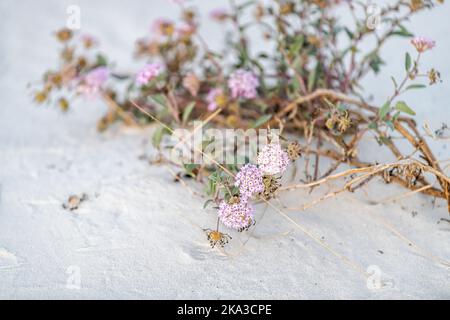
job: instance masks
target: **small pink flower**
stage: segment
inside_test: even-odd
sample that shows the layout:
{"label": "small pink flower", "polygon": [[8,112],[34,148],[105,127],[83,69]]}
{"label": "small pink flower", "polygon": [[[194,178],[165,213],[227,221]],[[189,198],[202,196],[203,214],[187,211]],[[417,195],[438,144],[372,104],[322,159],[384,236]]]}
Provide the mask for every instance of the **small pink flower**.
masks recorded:
{"label": "small pink flower", "polygon": [[229,76],[228,85],[231,90],[232,96],[234,98],[241,98],[252,99],[257,97],[257,90],[256,90],[259,85],[259,80],[253,72],[244,70],[242,69],[238,69]]}
{"label": "small pink flower", "polygon": [[411,42],[417,50],[420,53],[430,50],[435,47],[436,43],[435,41],[429,38],[421,36],[419,36],[412,39]]}
{"label": "small pink flower", "polygon": [[82,94],[87,97],[95,97],[102,89],[109,76],[109,71],[107,67],[101,66],[103,67],[98,67],[90,71],[86,74],[80,78],[80,81],[78,85],[78,91]]}
{"label": "small pink flower", "polygon": [[157,18],[153,23],[151,29],[152,32],[159,36],[170,36],[174,34],[175,28],[173,21],[169,19],[163,18]]}
{"label": "small pink flower", "polygon": [[226,227],[240,231],[249,227],[254,223],[254,210],[252,206],[248,203],[244,201],[239,201],[238,203],[230,204],[224,201],[222,201],[219,206],[218,212],[218,216],[220,220]]}
{"label": "small pink flower", "polygon": [[206,98],[207,103],[208,101],[208,105],[207,109],[210,111],[214,111],[219,107],[224,107],[226,103],[226,97],[222,88],[214,88],[212,90],[211,88]]}
{"label": "small pink flower", "polygon": [[176,29],[178,36],[183,37],[189,37],[196,32],[196,26],[192,24],[184,24],[182,25]]}
{"label": "small pink flower", "polygon": [[247,164],[242,167],[235,177],[235,186],[239,187],[240,193],[240,197],[245,201],[250,198],[254,195],[263,192],[265,188],[264,186],[262,173],[260,169],[256,166],[252,164]]}
{"label": "small pink flower", "polygon": [[147,64],[143,69],[139,71],[136,78],[136,82],[140,85],[145,85],[149,83],[152,80],[157,77],[161,74],[163,70],[163,66],[159,63],[153,63],[151,64]]}
{"label": "small pink flower", "polygon": [[261,171],[265,173],[270,175],[283,174],[286,170],[289,163],[289,157],[287,153],[281,147],[278,143],[272,143],[263,147],[263,148],[259,153],[257,157],[257,162]]}
{"label": "small pink flower", "polygon": [[227,19],[229,15],[227,10],[223,8],[217,8],[210,11],[210,17],[214,20],[218,22],[222,22],[226,20]]}
{"label": "small pink flower", "polygon": [[81,40],[85,48],[90,48],[94,46],[98,45],[98,39],[93,36],[89,34],[86,33],[81,35]]}

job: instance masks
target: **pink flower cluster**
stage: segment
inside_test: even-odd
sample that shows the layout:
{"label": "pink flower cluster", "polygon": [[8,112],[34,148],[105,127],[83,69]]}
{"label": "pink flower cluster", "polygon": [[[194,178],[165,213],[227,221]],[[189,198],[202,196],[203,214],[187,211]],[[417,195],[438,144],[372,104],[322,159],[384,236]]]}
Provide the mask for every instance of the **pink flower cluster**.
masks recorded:
{"label": "pink flower cluster", "polygon": [[260,193],[264,191],[264,186],[262,174],[261,170],[256,166],[252,164],[247,164],[242,167],[238,173],[235,178],[235,186],[239,187],[240,193],[240,197],[245,201],[252,197],[255,193],[256,194]]}
{"label": "pink flower cluster", "polygon": [[217,9],[213,9],[210,13],[210,17],[214,20],[218,22],[222,22],[222,21],[226,20],[229,15],[227,10],[223,8],[215,8]]}
{"label": "pink flower cluster", "polygon": [[267,174],[271,175],[282,174],[285,172],[290,161],[287,152],[281,148],[280,144],[276,143],[272,143],[263,147],[263,148],[259,153],[257,157],[257,162],[261,171]]}
{"label": "pink flower cluster", "polygon": [[196,32],[196,26],[192,24],[185,23],[178,27],[177,27],[176,31],[179,37],[189,37]]}
{"label": "pink flower cluster", "polygon": [[227,203],[226,201],[222,201],[219,206],[218,212],[218,216],[221,222],[227,227],[238,230],[242,230],[251,226],[254,221],[253,215],[254,210],[249,201],[253,195],[261,193],[265,191],[265,187],[263,179],[264,174],[274,175],[281,174],[285,172],[289,163],[288,154],[283,150],[279,144],[272,143],[265,146],[262,151],[258,154],[257,160],[259,167],[253,164],[247,164],[240,169],[235,178],[235,186],[239,188],[239,201]]}
{"label": "pink flower cluster", "polygon": [[238,69],[230,75],[228,82],[229,87],[233,98],[239,98],[252,99],[257,97],[257,90],[256,90],[259,85],[259,80],[253,72],[244,70],[242,69]]}
{"label": "pink flower cluster", "polygon": [[151,27],[151,32],[155,34],[157,36],[169,36],[173,34],[174,28],[174,23],[172,20],[165,18],[161,17],[161,18],[156,19],[153,23]]}
{"label": "pink flower cluster", "polygon": [[143,69],[139,71],[136,78],[136,82],[140,85],[145,85],[149,83],[152,80],[157,77],[161,74],[163,70],[163,66],[159,63],[153,63],[151,64],[147,64]]}
{"label": "pink flower cluster", "polygon": [[429,38],[421,36],[419,36],[412,39],[411,42],[417,50],[420,53],[430,50],[435,47],[436,43],[435,41]]}
{"label": "pink flower cluster", "polygon": [[224,97],[224,94],[223,89],[219,88],[212,88],[208,93],[206,100],[208,104],[207,110],[208,109],[209,111],[213,111],[219,107],[218,100],[222,98],[220,97]]}
{"label": "pink flower cluster", "polygon": [[226,203],[224,200],[220,203],[218,211],[218,216],[220,220],[226,227],[237,230],[241,230],[247,228],[253,224],[254,218],[254,209],[245,201],[241,200],[240,202],[232,204]]}
{"label": "pink flower cluster", "polygon": [[109,76],[109,71],[107,67],[102,66],[97,68],[93,69],[83,76],[81,78],[78,87],[78,91],[86,97],[91,98],[96,96],[101,90],[107,80]]}

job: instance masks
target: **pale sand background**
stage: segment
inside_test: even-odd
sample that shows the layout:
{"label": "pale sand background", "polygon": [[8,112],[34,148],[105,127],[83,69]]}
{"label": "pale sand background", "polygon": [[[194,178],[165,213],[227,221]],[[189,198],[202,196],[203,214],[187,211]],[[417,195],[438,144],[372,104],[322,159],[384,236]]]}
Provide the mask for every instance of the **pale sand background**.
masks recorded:
{"label": "pale sand background", "polygon": [[[397,187],[376,183],[362,191],[325,202],[305,212],[289,212],[290,217],[364,269],[374,264],[383,272],[382,279],[386,286],[380,290],[369,290],[363,277],[309,238],[297,228],[272,210],[258,209],[258,223],[252,234],[233,235],[235,239],[227,248],[228,256],[209,248],[201,228],[215,226],[215,212],[202,210],[203,200],[191,197],[188,191],[173,183],[171,176],[164,168],[151,166],[137,158],[144,153],[152,155],[151,147],[145,142],[150,132],[113,129],[101,135],[95,131],[95,122],[106,109],[101,103],[80,102],[65,116],[52,107],[37,107],[31,103],[26,84],[31,80],[37,80],[42,72],[54,63],[57,45],[50,34],[65,23],[65,7],[70,4],[80,4],[82,11],[82,29],[101,38],[102,47],[121,68],[132,70],[137,66],[130,63],[134,39],[146,33],[152,20],[160,15],[177,18],[176,8],[163,0],[141,1],[31,1],[1,0],[0,5],[0,71],[0,298],[264,298],[450,298],[450,270],[420,254],[385,227],[387,223],[435,256],[450,261],[450,224],[439,219],[448,217],[443,201],[437,201],[433,209],[431,199],[417,195],[397,203],[373,205],[371,201],[404,191]],[[434,127],[450,120],[448,101],[450,71],[449,52],[450,10],[447,4],[438,10],[419,15],[412,28],[415,32],[435,38],[439,45],[423,59],[427,67],[435,66],[441,71],[444,83],[422,92],[412,92],[405,97],[417,111],[420,122],[426,119]],[[367,81],[367,90],[381,103],[391,91],[390,75],[400,75],[403,70],[404,49],[410,49],[407,39],[389,43],[383,54],[389,64],[382,75]],[[70,194],[88,193],[91,199],[73,213],[62,210],[61,204]],[[81,273],[81,290],[71,290],[66,287],[69,266],[78,266]],[[304,203],[327,191],[318,188],[310,197],[303,191],[282,200],[285,204]],[[209,23],[202,31],[207,39],[218,44],[221,34],[218,26]],[[361,151],[385,161],[392,160],[369,141]],[[449,147],[439,143],[433,145],[437,157],[444,160],[450,157]],[[224,1],[196,0],[202,13]]]}

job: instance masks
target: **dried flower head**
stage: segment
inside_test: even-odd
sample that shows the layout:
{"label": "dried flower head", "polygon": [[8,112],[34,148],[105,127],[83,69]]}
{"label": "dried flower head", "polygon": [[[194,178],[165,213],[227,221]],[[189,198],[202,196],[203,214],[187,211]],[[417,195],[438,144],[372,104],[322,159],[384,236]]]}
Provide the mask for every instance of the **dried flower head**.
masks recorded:
{"label": "dried flower head", "polygon": [[236,230],[240,232],[246,230],[251,227],[254,223],[254,210],[251,205],[247,202],[242,200],[240,202],[231,204],[224,201],[220,203],[218,211],[218,216],[221,222],[227,227]]}
{"label": "dried flower head", "polygon": [[263,148],[259,153],[257,157],[257,162],[262,172],[269,175],[283,174],[286,170],[289,163],[290,162],[288,154],[281,148],[280,144],[276,143],[272,143],[263,147]]}
{"label": "dried flower head", "polygon": [[58,99],[58,105],[62,111],[66,112],[69,108],[69,103],[66,98],[62,97]]}
{"label": "dried flower head", "polygon": [[435,47],[436,43],[435,41],[429,38],[421,36],[419,36],[412,39],[411,42],[420,54]]}
{"label": "dried flower head", "polygon": [[229,76],[228,85],[231,91],[233,98],[239,98],[252,99],[257,97],[257,90],[256,90],[259,85],[259,80],[253,72],[244,70],[242,69],[238,69]]}
{"label": "dried flower head", "polygon": [[48,92],[45,90],[41,90],[43,91],[37,91],[34,95],[34,100],[37,104],[41,104],[45,102],[47,100],[48,96]]}
{"label": "dried flower head", "polygon": [[232,239],[232,237],[226,234],[220,232],[216,230],[206,229],[204,229],[204,232],[206,232],[208,241],[209,241],[212,248],[214,248],[217,244],[223,247]]}
{"label": "dried flower head", "polygon": [[225,94],[224,93],[223,89],[219,88],[213,88],[212,90],[211,88],[206,98],[207,104],[208,102],[208,107],[207,107],[209,111],[213,111],[219,107],[225,107],[227,103],[227,98]]}
{"label": "dried flower head", "polygon": [[89,34],[84,34],[81,36],[81,40],[83,44],[83,46],[87,49],[89,49],[97,45],[98,44],[98,40],[96,38]]}
{"label": "dried flower head", "polygon": [[73,36],[73,32],[69,29],[68,28],[64,28],[56,32],[56,35],[57,39],[61,42],[66,42],[70,40]]}
{"label": "dried flower head", "polygon": [[136,82],[140,85],[145,85],[149,83],[152,80],[157,77],[161,74],[163,70],[163,66],[159,63],[150,63],[152,64],[147,64],[144,68],[139,71],[136,78]]}
{"label": "dried flower head", "polygon": [[343,133],[349,129],[352,123],[351,119],[347,111],[339,112],[341,111],[335,111],[337,112],[332,113],[327,120],[326,119],[325,126],[334,134],[339,135]]}
{"label": "dried flower head", "polygon": [[287,15],[293,13],[295,9],[295,4],[292,2],[288,1],[286,2],[282,2],[279,9],[280,15]]}
{"label": "dried flower head", "polygon": [[238,173],[235,178],[235,186],[239,188],[241,198],[245,201],[250,198],[255,194],[260,193],[264,191],[264,186],[262,176],[263,176],[261,170],[256,166],[252,164],[247,164],[242,167]]}
{"label": "dried flower head", "polygon": [[298,159],[301,155],[301,148],[300,144],[296,141],[292,141],[294,142],[290,142],[287,149],[288,156],[291,161],[294,161]]}
{"label": "dried flower head", "polygon": [[423,6],[423,0],[411,0],[410,5],[410,7],[412,11],[416,11],[422,8]]}
{"label": "dried flower head", "polygon": [[183,87],[187,90],[188,90],[191,95],[195,97],[197,96],[200,86],[200,82],[197,76],[193,73],[190,73],[184,77],[182,83]]}
{"label": "dried flower head", "polygon": [[340,133],[344,133],[351,125],[351,120],[349,116],[347,111],[346,110],[343,114],[339,115],[339,116],[337,119],[337,128]]}
{"label": "dried flower head", "polygon": [[263,199],[268,200],[269,200],[275,197],[276,192],[280,186],[280,178],[272,175],[265,175],[263,178],[264,190],[260,195]]}
{"label": "dried flower head", "polygon": [[428,83],[431,85],[435,84],[440,81],[441,81],[440,72],[436,70],[434,68],[429,71],[428,71],[427,75],[429,79],[430,82]]}

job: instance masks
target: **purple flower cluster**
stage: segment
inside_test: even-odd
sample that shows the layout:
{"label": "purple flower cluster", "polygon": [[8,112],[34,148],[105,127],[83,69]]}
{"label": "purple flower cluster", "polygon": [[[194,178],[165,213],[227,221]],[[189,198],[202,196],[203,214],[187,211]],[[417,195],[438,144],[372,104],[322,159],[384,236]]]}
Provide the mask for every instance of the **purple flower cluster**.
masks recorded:
{"label": "purple flower cluster", "polygon": [[218,216],[220,220],[226,227],[237,230],[241,230],[247,228],[253,224],[254,218],[254,210],[248,202],[242,200],[237,203],[230,204],[224,201],[220,203],[218,211]]}
{"label": "purple flower cluster", "polygon": [[88,72],[88,73],[81,77],[78,87],[78,91],[86,97],[90,98],[91,97],[95,97],[101,90],[103,86],[107,80],[109,76],[109,72],[108,68],[101,66],[103,67],[98,67]]}
{"label": "purple flower cluster", "polygon": [[244,70],[242,69],[238,69],[230,75],[228,82],[229,87],[233,98],[239,98],[252,99],[257,97],[257,90],[256,90],[259,85],[259,80],[253,72]]}
{"label": "purple flower cluster", "polygon": [[240,192],[240,196],[243,201],[246,201],[254,195],[260,193],[264,191],[264,186],[262,174],[261,170],[256,166],[252,164],[248,164],[243,166],[238,173],[235,178],[235,186],[239,188]]}
{"label": "purple flower cluster", "polygon": [[143,69],[139,71],[136,78],[136,82],[140,85],[145,85],[152,80],[161,74],[163,70],[163,66],[159,63],[153,63],[151,64],[147,64]]}
{"label": "purple flower cluster", "polygon": [[272,143],[265,146],[259,153],[257,157],[257,162],[262,172],[269,175],[282,174],[285,172],[289,163],[289,158],[287,152],[284,151],[278,143]]}

